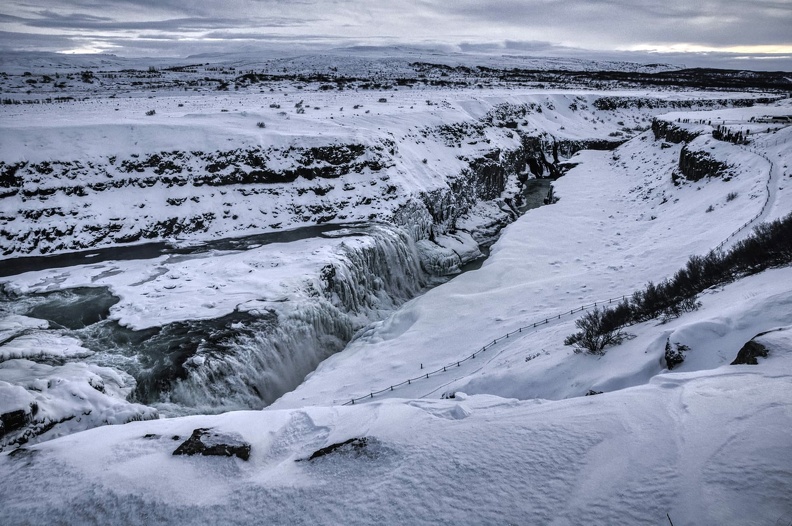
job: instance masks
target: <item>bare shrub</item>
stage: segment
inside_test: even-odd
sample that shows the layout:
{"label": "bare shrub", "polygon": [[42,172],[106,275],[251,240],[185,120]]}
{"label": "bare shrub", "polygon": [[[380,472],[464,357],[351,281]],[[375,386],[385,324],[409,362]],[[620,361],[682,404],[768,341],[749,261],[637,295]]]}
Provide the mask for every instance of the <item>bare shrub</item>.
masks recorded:
{"label": "bare shrub", "polygon": [[565,345],[575,345],[575,352],[584,352],[588,354],[599,355],[604,355],[606,347],[619,344],[627,337],[620,326],[612,326],[608,318],[608,310],[601,310],[597,308],[588,312],[582,317],[575,321],[576,326],[580,331],[567,337],[564,341]]}

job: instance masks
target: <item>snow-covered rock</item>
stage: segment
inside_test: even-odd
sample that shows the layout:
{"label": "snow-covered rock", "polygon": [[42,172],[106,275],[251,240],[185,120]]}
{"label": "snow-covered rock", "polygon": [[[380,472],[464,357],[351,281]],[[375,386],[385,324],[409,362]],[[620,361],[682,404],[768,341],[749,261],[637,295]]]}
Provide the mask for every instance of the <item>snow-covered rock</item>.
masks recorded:
{"label": "snow-covered rock", "polygon": [[[370,524],[412,524],[501,522],[578,524],[589,521],[619,525],[668,521],[701,525],[773,523],[789,514],[792,447],[788,437],[790,380],[792,350],[788,347],[757,366],[728,366],[705,372],[661,374],[647,385],[599,395],[556,402],[506,399],[483,395],[465,397],[466,418],[454,418],[458,400],[413,401],[396,399],[346,407],[308,407],[292,410],[244,412],[144,422],[95,429],[0,456],[2,516],[9,523],[49,524],[54,512],[65,525],[85,522],[241,524],[254,520],[272,522]],[[188,437],[197,426],[238,433],[251,448],[248,463],[213,457],[174,458],[172,436]],[[367,437],[365,449],[376,443],[370,454],[357,454],[351,442],[345,455],[339,445],[359,437]],[[296,462],[328,448],[335,452],[310,462]],[[57,491],[41,482],[57,479]],[[464,481],[463,485],[447,490],[450,481]]]}
{"label": "snow-covered rock", "polygon": [[12,359],[0,363],[0,414],[7,415],[21,412],[21,420],[17,419],[14,426],[4,425],[0,433],[0,448],[30,444],[98,426],[112,424],[123,424],[131,421],[155,419],[159,416],[155,409],[126,401],[127,397],[134,388],[135,382],[131,376],[114,369],[82,363],[69,363],[53,366],[22,359]]}

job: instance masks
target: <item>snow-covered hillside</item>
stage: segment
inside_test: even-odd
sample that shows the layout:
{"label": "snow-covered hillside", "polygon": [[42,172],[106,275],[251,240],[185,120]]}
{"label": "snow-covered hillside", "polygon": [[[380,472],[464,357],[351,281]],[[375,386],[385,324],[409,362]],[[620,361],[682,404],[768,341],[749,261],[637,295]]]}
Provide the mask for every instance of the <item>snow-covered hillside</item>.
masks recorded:
{"label": "snow-covered hillside", "polygon": [[[591,521],[612,525],[661,524],[669,517],[677,524],[774,524],[788,520],[792,504],[792,443],[789,436],[792,378],[792,329],[788,325],[759,339],[770,351],[759,365],[723,366],[702,371],[656,374],[642,385],[594,396],[555,401],[457,394],[454,399],[390,399],[359,405],[242,412],[143,422],[94,429],[1,456],[0,498],[6,524],[49,524],[55,514],[65,525],[92,522],[134,524],[246,524],[252,522],[311,524],[445,524],[516,523],[579,524]],[[790,315],[789,288],[792,276],[787,269],[757,276],[717,292],[697,316],[718,319],[720,323],[689,324],[687,341],[711,359],[717,350],[696,346],[715,331],[725,332],[731,320],[744,325],[757,318]],[[190,458],[171,454],[195,429],[211,428],[219,441],[249,443],[250,460],[209,456]],[[325,447],[358,439],[313,460],[307,460]],[[657,334],[661,327],[644,327],[641,335]]]}
{"label": "snow-covered hillside", "polygon": [[[669,373],[655,377],[646,385],[597,396],[558,401],[518,400],[482,395],[445,400],[387,400],[354,407],[312,407],[282,411],[235,412],[215,417],[190,417],[99,428],[0,457],[4,475],[0,489],[6,523],[46,524],[55,513],[63,524],[95,522],[126,524],[247,524],[251,522],[310,524],[446,524],[450,523],[577,524],[592,522],[617,525],[662,524],[669,515],[675,524],[771,524],[789,520],[792,489],[792,445],[789,440],[791,343],[788,330],[765,337],[772,356],[757,366],[741,365],[694,373]],[[251,445],[251,459],[172,456],[176,447],[198,427],[237,434]],[[367,437],[364,447],[349,446],[312,461],[300,462],[327,445]]]}
{"label": "snow-covered hillside", "polygon": [[[647,132],[611,152],[581,152],[569,161],[579,165],[555,183],[558,204],[533,210],[505,230],[482,269],[468,273],[404,306],[394,316],[372,327],[348,346],[344,354],[328,359],[302,386],[279,401],[275,406],[334,403],[361,396],[458,362],[496,338],[538,321],[542,326],[516,335],[483,354],[484,363],[475,360],[407,386],[379,396],[437,396],[455,389],[522,397],[561,398],[642,383],[663,370],[662,345],[646,354],[647,342],[638,340],[624,344],[599,361],[575,355],[561,343],[574,329],[569,312],[590,303],[628,295],[648,281],[670,277],[692,254],[704,254],[728,239],[733,244],[732,233],[750,221],[774,219],[792,213],[792,188],[788,163],[792,155],[792,131],[788,127],[756,139],[757,154],[748,147],[712,140],[705,149],[728,167],[728,173],[689,182],[679,171],[679,158],[685,143],[674,144]],[[684,114],[706,118],[726,116],[735,121],[769,110],[759,109]],[[743,342],[734,341],[721,357],[707,362],[711,367],[731,360]],[[784,321],[784,315],[766,322],[770,325]],[[771,327],[750,325],[758,333]],[[707,140],[704,134],[692,141]]]}
{"label": "snow-covered hillside", "polygon": [[[792,114],[791,101],[776,94],[687,91],[532,90],[428,87],[370,91],[306,90],[280,78],[277,91],[180,94],[165,86],[157,98],[122,97],[0,106],[0,216],[3,251],[0,308],[0,472],[0,523],[44,524],[56,513],[63,522],[233,524],[256,522],[322,524],[418,523],[621,524],[779,524],[792,519],[792,336],[792,269],[774,268],[702,292],[698,309],[673,319],[632,324],[629,339],[596,357],[563,345],[583,307],[600,306],[674,274],[692,255],[732,247],[758,224],[792,214],[792,128],[782,118]],[[551,206],[526,205],[536,177],[553,177]],[[747,350],[761,350],[757,365],[729,365]],[[665,358],[670,347],[683,359],[671,372]],[[291,58],[279,64],[320,64],[323,58]],[[206,448],[221,457],[180,455]],[[464,265],[481,257],[490,254],[479,268]],[[351,71],[370,62],[341,62]]]}
{"label": "snow-covered hillside", "polygon": [[36,255],[171,238],[203,239],[287,229],[322,223],[383,220],[400,224],[438,223],[435,234],[443,234],[477,202],[501,196],[514,198],[520,186],[508,183],[522,173],[544,174],[554,155],[568,155],[584,147],[615,145],[647,128],[652,115],[680,107],[701,108],[749,104],[762,97],[746,94],[618,92],[613,93],[551,92],[525,95],[511,92],[421,92],[304,94],[297,92],[251,96],[233,94],[210,97],[166,97],[142,108],[140,99],[108,99],[39,106],[2,106],[3,141],[0,150],[2,223],[0,247],[6,256]]}

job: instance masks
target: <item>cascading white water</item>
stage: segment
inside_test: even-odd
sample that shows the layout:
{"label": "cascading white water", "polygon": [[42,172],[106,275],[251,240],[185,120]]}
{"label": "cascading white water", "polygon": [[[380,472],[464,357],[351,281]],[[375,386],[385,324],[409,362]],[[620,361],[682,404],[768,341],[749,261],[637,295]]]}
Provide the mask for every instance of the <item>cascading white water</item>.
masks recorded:
{"label": "cascading white water", "polygon": [[262,313],[275,321],[253,331],[241,330],[211,348],[202,348],[185,363],[186,377],[175,382],[169,390],[163,393],[164,403],[159,407],[167,413],[214,412],[240,407],[257,408],[266,406],[283,394],[293,389],[323,360],[342,349],[360,328],[382,317],[422,291],[429,283],[429,276],[422,270],[418,253],[412,238],[399,228],[383,225],[365,227],[365,236],[351,238],[343,243],[341,252],[335,261],[324,268],[321,276],[307,281],[302,292],[286,302],[274,303],[266,313],[250,312],[254,319]]}
{"label": "cascading white water", "polygon": [[[95,354],[89,359],[98,365],[117,367],[132,374],[137,380],[133,400],[158,407],[163,414],[210,413],[234,409],[263,407],[294,388],[326,358],[342,350],[361,328],[381,319],[446,275],[458,273],[464,264],[480,256],[479,244],[493,241],[501,227],[515,218],[515,211],[505,209],[499,196],[520,192],[518,173],[523,165],[521,149],[471,161],[470,167],[443,188],[421,194],[395,211],[387,223],[363,226],[338,227],[336,231],[314,233],[343,239],[340,248],[314,276],[306,276],[303,284],[275,301],[262,300],[254,306],[211,319],[183,320],[140,331],[128,329],[109,319],[75,332]],[[41,315],[51,315],[44,305]]]}
{"label": "cascading white water", "polygon": [[344,254],[328,273],[333,275],[325,278],[324,289],[329,292],[333,303],[348,312],[363,314],[381,309],[390,310],[418,294],[428,283],[428,277],[422,269],[419,255],[413,238],[399,228],[387,225],[378,225],[370,228],[370,242],[354,245],[350,242],[344,242]]}

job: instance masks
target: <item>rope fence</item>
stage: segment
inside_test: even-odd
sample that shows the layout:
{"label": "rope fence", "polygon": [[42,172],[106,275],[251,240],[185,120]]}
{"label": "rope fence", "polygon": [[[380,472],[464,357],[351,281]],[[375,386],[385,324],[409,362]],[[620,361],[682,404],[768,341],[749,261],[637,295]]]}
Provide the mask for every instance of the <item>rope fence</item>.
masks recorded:
{"label": "rope fence", "polygon": [[593,308],[606,305],[625,300],[626,295],[586,304],[568,311],[550,316],[544,319],[518,328],[492,340],[478,349],[474,352],[465,357],[433,370],[425,372],[419,375],[394,384],[380,390],[372,391],[367,395],[350,399],[341,405],[353,405],[359,401],[372,399],[377,395],[387,392],[391,392],[395,389],[440,374],[461,366],[462,364],[475,359],[480,354],[485,352],[489,349],[501,342],[517,334],[526,333],[530,330],[547,324],[551,321],[556,320]]}
{"label": "rope fence", "polygon": [[765,155],[753,149],[749,149],[741,146],[741,148],[759,156],[766,160],[770,166],[767,181],[765,185],[766,195],[765,201],[761,209],[758,213],[732,233],[724,240],[716,246],[715,250],[720,250],[732,239],[738,235],[763,215],[770,203],[771,192],[770,189],[770,185],[774,168],[774,163]]}

